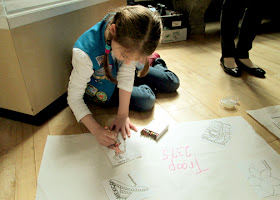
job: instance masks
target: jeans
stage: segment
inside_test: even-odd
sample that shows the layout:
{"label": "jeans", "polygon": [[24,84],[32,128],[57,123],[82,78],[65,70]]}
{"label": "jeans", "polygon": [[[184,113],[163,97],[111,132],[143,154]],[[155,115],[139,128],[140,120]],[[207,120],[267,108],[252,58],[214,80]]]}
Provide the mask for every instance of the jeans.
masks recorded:
{"label": "jeans", "polygon": [[[252,47],[252,43],[255,38],[257,31],[258,25],[260,25],[263,16],[263,12],[262,5],[260,0],[224,0],[221,13],[221,39],[222,57],[249,58],[249,52]],[[238,33],[238,28],[239,20],[243,15],[241,26],[239,32],[238,41],[236,47],[234,41]]]}
{"label": "jeans", "polygon": [[[136,68],[134,86],[131,94],[130,107],[131,110],[140,111],[147,111],[152,109],[155,103],[156,99],[155,92],[161,92],[168,93],[176,91],[180,84],[179,79],[176,74],[167,69],[165,62],[161,58],[157,58],[153,64],[153,66],[150,66],[147,76],[141,78],[137,76],[137,72],[143,68],[143,66],[137,66]],[[119,102],[119,94],[117,86],[111,98],[108,103],[102,105],[109,106],[117,106]],[[98,104],[101,105],[103,104]]]}
{"label": "jeans", "polygon": [[[135,75],[134,87],[131,95],[130,108],[131,110],[142,111],[147,111],[152,109],[155,103],[156,97],[155,92],[171,93],[176,91],[180,84],[179,79],[176,74],[169,70],[167,68],[166,64],[163,59],[157,58],[154,62],[152,66],[150,66],[149,70],[147,75],[141,78]],[[142,66],[137,66],[136,73],[144,67]]]}

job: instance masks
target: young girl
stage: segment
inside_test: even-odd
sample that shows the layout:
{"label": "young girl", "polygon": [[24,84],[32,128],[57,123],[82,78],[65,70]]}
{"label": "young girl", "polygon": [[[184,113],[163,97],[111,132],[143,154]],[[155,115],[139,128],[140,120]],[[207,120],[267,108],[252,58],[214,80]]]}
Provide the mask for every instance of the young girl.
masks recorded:
{"label": "young girl", "polygon": [[[143,6],[127,6],[119,9],[116,13],[109,14],[100,22],[95,25],[83,34],[81,36],[74,45],[72,62],[73,68],[70,78],[68,89],[68,103],[74,114],[78,122],[82,122],[97,139],[100,144],[106,146],[115,144],[117,133],[121,130],[123,138],[130,137],[130,129],[137,131],[136,127],[130,122],[129,115],[129,108],[139,111],[151,110],[155,102],[155,91],[168,92],[176,91],[179,86],[179,80],[177,76],[166,68],[164,61],[158,57],[153,63],[153,67],[149,68],[148,56],[154,52],[160,40],[162,26],[160,17]],[[107,130],[96,122],[84,101],[84,97],[88,100],[101,104],[112,105],[118,105],[118,112],[116,117]],[[135,87],[134,85],[135,72],[136,73]],[[146,77],[140,78],[147,75]]]}

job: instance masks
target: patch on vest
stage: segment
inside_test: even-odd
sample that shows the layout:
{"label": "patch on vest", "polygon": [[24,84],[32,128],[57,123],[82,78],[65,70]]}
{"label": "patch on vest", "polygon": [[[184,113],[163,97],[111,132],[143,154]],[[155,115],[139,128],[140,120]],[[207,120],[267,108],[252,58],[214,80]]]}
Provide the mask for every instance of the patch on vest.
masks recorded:
{"label": "patch on vest", "polygon": [[96,92],[97,94],[98,89],[93,86],[89,84],[88,84],[86,89],[86,93],[91,96],[93,96],[91,97],[95,96]]}
{"label": "patch on vest", "polygon": [[99,66],[103,63],[103,61],[104,55],[100,55],[102,56],[98,56],[95,58]]}
{"label": "patch on vest", "polygon": [[96,97],[101,101],[106,101],[107,99],[107,95],[103,92],[97,92]]}
{"label": "patch on vest", "polygon": [[[92,76],[96,79],[101,80],[106,79],[105,72],[105,71],[104,67],[102,67],[99,69],[94,71],[93,75]],[[113,66],[111,65],[109,65],[109,71],[112,72],[112,70]]]}

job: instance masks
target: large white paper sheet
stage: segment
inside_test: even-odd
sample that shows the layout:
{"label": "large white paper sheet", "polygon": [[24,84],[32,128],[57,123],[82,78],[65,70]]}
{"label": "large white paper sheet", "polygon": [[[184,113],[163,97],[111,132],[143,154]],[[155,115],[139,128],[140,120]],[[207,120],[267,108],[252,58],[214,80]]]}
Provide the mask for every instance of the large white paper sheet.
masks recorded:
{"label": "large white paper sheet", "polygon": [[[70,200],[109,199],[102,183],[107,180],[113,179],[123,174],[136,174],[145,181],[142,185],[152,189],[152,194],[145,199],[151,200],[158,199],[188,199],[203,200],[207,199],[224,200],[261,200],[279,200],[276,186],[274,195],[263,197],[255,190],[248,178],[239,167],[241,162],[248,169],[247,161],[256,160],[266,160],[270,166],[274,166],[272,176],[278,179],[280,167],[280,157],[254,130],[242,117],[230,117],[217,119],[184,123],[172,125],[159,141],[155,141],[134,132],[133,136],[139,146],[142,157],[115,167],[112,166],[106,154],[91,134],[85,134],[70,136],[48,136],[38,180],[36,200],[43,200],[49,199],[53,200],[64,199]],[[211,141],[204,141],[202,136],[214,127],[215,132],[213,137],[218,134],[217,124],[226,124],[227,131],[230,126],[230,137],[226,137],[226,145],[221,145]]]}
{"label": "large white paper sheet", "polygon": [[260,109],[255,110],[251,110],[247,111],[247,113],[264,126],[271,132],[279,138],[280,138],[280,105],[276,105],[278,106],[271,106]]}

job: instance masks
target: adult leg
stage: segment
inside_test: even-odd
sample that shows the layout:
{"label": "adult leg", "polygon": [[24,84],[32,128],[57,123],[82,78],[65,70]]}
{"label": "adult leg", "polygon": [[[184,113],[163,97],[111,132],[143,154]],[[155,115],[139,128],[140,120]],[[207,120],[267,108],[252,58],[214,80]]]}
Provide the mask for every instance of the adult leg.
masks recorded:
{"label": "adult leg", "polygon": [[234,41],[236,36],[237,36],[239,20],[241,18],[241,14],[244,8],[243,4],[244,4],[242,0],[224,0],[222,7],[220,22],[221,20],[221,42],[222,56],[220,61],[224,71],[228,74],[232,76],[238,77],[241,76],[241,72],[239,68],[237,66],[235,62],[235,43]]}
{"label": "adult leg", "polygon": [[249,58],[249,51],[251,50],[253,41],[255,39],[257,32],[257,30],[262,20],[263,16],[263,11],[261,3],[260,5],[260,0],[251,0],[247,2],[245,13],[243,17],[241,26],[239,34],[239,39],[237,45],[237,53],[236,57],[239,58],[244,59]]}
{"label": "adult leg", "polygon": [[245,8],[244,7],[244,1],[246,0],[224,0],[222,7],[221,14],[221,39],[222,57],[235,57],[235,45],[234,41],[237,35],[238,31],[238,25],[242,12]]}
{"label": "adult leg", "polygon": [[249,57],[249,52],[252,48],[252,43],[256,36],[258,27],[261,23],[263,16],[263,5],[261,5],[261,1],[259,0],[249,0],[247,6],[242,22],[240,31],[239,35],[239,39],[237,44],[236,53],[236,64],[241,68],[245,70],[251,74],[258,77],[264,77],[264,76],[266,72],[262,69],[259,67],[255,66]]}
{"label": "adult leg", "polygon": [[[142,84],[148,85],[155,93],[155,91],[162,92],[172,92],[176,91],[180,84],[179,78],[178,78],[176,74],[169,70],[167,68],[166,64],[163,59],[159,58],[157,58],[154,63],[152,68],[150,66],[148,74],[144,77],[140,78],[136,76],[135,81],[135,85],[144,85]],[[141,70],[144,66],[137,66],[137,70]]]}

